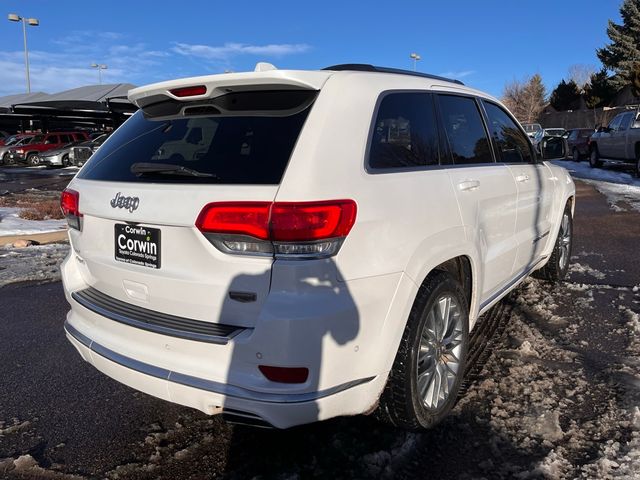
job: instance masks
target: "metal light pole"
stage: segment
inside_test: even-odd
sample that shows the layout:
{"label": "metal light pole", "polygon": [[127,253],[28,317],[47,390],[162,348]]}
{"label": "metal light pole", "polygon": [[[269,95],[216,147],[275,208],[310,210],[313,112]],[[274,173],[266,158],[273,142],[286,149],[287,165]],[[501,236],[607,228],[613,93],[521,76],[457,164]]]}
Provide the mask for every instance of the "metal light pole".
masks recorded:
{"label": "metal light pole", "polygon": [[410,54],[410,58],[413,59],[413,70],[416,71],[417,67],[417,61],[421,60],[421,56],[415,52]]}
{"label": "metal light pole", "polygon": [[8,15],[8,20],[14,22],[22,22],[23,30],[24,47],[25,63],[26,73],[27,89],[27,93],[31,93],[30,74],[29,67],[29,63],[27,41],[27,37],[26,28],[27,24],[34,27],[39,25],[39,20],[34,18],[25,18],[13,13]]}
{"label": "metal light pole", "polygon": [[102,70],[104,70],[108,68],[109,67],[105,64],[101,64],[93,63],[91,66],[91,68],[95,68],[98,70],[99,78],[99,84],[102,84]]}

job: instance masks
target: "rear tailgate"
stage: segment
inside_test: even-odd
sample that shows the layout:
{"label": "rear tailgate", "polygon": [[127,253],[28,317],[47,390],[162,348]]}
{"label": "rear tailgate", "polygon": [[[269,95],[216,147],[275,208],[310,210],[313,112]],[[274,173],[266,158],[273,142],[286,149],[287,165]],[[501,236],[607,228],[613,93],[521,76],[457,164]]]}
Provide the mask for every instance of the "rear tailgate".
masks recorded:
{"label": "rear tailgate", "polygon": [[[247,327],[251,327],[268,292],[270,283],[271,258],[232,256],[218,251],[194,226],[198,214],[204,205],[212,201],[236,200],[249,197],[258,200],[273,201],[278,186],[206,186],[164,185],[160,188],[154,184],[127,185],[78,179],[72,186],[80,195],[80,208],[83,215],[81,232],[71,229],[71,239],[74,250],[84,262],[84,281],[99,291],[119,300],[153,310],[181,317]],[[126,263],[118,253],[118,246],[126,246],[128,241],[142,238],[134,233],[121,237],[124,226],[147,229],[147,235],[157,229],[156,248],[147,246],[146,250],[152,254],[148,260],[140,258],[150,266],[138,265],[135,257],[127,257],[136,263]],[[137,208],[133,211],[124,207],[112,207],[112,201],[119,193],[119,198],[136,198]],[[242,303],[230,299],[229,292],[243,292],[255,294],[256,302]],[[159,268],[154,268],[153,256],[158,256]],[[141,245],[136,245],[135,249],[140,253]]]}
{"label": "rear tailgate", "polygon": [[[81,230],[69,229],[74,250],[81,260],[83,277],[87,285],[118,300],[148,309],[181,317],[244,327],[253,327],[270,287],[272,257],[236,255],[221,252],[194,225],[203,207],[211,202],[274,201],[282,177],[317,92],[307,87],[288,85],[267,85],[263,96],[254,81],[244,96],[236,81],[229,97],[218,95],[216,104],[208,96],[178,100],[156,89],[143,90],[156,100],[136,114],[114,133],[90,159],[69,187],[78,192]],[[219,82],[209,93],[221,91]]]}

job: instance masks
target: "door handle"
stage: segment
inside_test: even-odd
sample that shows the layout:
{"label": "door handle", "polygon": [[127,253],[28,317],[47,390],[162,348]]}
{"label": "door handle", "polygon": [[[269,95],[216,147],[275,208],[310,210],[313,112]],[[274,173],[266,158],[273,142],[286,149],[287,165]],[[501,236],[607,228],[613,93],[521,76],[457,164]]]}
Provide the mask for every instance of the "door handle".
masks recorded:
{"label": "door handle", "polygon": [[525,174],[523,174],[516,176],[515,179],[518,182],[528,182],[530,179],[529,175]]}
{"label": "door handle", "polygon": [[476,189],[480,186],[480,182],[477,180],[466,180],[459,183],[458,184],[458,188],[462,191],[467,191]]}

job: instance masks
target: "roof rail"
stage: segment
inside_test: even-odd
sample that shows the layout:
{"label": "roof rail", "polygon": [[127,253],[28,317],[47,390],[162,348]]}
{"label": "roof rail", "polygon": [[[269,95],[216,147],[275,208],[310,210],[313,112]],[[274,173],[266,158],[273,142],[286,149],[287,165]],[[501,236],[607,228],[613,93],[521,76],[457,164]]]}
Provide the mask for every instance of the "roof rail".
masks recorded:
{"label": "roof rail", "polygon": [[323,68],[322,70],[339,71],[359,71],[366,72],[389,73],[414,76],[455,83],[457,84],[464,85],[463,81],[425,73],[400,69],[376,66],[368,64],[340,64]]}

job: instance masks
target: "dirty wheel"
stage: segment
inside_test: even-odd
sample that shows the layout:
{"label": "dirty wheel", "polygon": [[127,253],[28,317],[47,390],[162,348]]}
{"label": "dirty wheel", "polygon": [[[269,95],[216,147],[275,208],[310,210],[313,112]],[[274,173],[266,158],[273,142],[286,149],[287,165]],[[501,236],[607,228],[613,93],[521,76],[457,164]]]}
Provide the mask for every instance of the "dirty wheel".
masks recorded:
{"label": "dirty wheel", "polygon": [[589,163],[591,168],[598,168],[602,167],[602,161],[600,160],[599,153],[597,147],[591,150],[590,154]]}
{"label": "dirty wheel", "polygon": [[465,369],[468,344],[468,303],[460,285],[447,272],[436,272],[430,276],[420,288],[401,341],[394,364],[381,399],[377,414],[379,418],[395,426],[411,430],[419,430],[433,427],[447,415],[455,403]]}
{"label": "dirty wheel", "polygon": [[534,273],[535,277],[557,283],[563,280],[568,271],[572,249],[573,232],[571,206],[567,204],[563,213],[560,227],[554,248],[547,264],[541,269]]}

